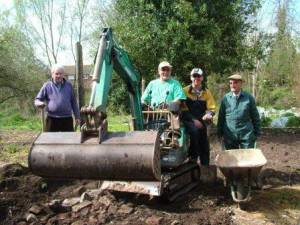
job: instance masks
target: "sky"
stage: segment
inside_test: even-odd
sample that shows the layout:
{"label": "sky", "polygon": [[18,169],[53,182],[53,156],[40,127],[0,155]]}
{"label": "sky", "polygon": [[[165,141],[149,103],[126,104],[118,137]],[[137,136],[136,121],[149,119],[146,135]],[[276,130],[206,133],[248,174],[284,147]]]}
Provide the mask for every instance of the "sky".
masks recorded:
{"label": "sky", "polygon": [[[70,41],[69,37],[64,39],[68,39],[66,43],[64,43],[65,47],[64,46],[65,50],[59,52],[58,57],[58,63],[64,65],[74,65],[74,58],[72,52],[70,48]],[[13,0],[0,0],[0,12],[4,10],[8,10],[13,13]],[[82,42],[83,62],[85,64],[92,64],[94,59],[94,57],[90,57],[88,53],[89,53],[88,49],[86,49],[83,43],[85,42]],[[48,64],[48,60],[47,59],[42,52],[42,51],[38,46],[34,49],[36,49],[36,54],[38,58],[46,64]],[[31,22],[34,23],[39,24],[38,20],[34,20],[34,18],[31,18]],[[54,36],[58,36],[57,32]],[[90,0],[91,3],[92,0]],[[75,54],[75,49],[74,52]]]}
{"label": "sky", "polygon": [[[261,31],[272,33],[276,31],[275,27],[276,15],[276,11],[274,10],[278,4],[278,0],[263,0],[264,2],[258,14],[258,25]],[[300,0],[291,0],[292,4],[290,6],[290,12],[292,17],[293,23],[293,27],[298,33],[299,36],[300,32]]]}
{"label": "sky", "polygon": [[[266,32],[272,33],[276,31],[275,26],[275,22],[276,14],[274,9],[276,4],[280,0],[263,0],[262,8],[260,10],[257,17],[257,22],[260,30]],[[291,13],[294,21],[293,26],[294,29],[291,31],[300,35],[300,0],[292,0],[291,9]],[[74,64],[73,58],[71,50],[66,50],[59,54],[59,63],[66,65]],[[13,0],[0,0],[0,11],[7,9],[12,9],[13,5]],[[83,50],[84,56],[83,55],[84,64],[89,64],[93,63],[94,56],[91,58],[88,54],[88,49],[83,46]],[[37,52],[38,55],[42,54]]]}

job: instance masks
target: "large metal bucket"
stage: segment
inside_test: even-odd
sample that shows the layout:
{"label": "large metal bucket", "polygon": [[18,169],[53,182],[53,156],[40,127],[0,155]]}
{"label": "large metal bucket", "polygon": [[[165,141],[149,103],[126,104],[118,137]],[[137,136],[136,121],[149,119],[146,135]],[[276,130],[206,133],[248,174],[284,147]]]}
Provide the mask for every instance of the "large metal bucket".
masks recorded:
{"label": "large metal bucket", "polygon": [[99,145],[97,137],[90,138],[81,144],[81,134],[78,132],[49,132],[41,133],[39,137],[35,140],[31,148],[28,161],[29,167],[34,174],[44,177],[55,178],[68,178],[91,179],[138,181],[156,181],[160,180],[161,174],[159,141],[158,132],[154,131],[134,131],[130,132],[123,132],[109,133],[103,142]]}
{"label": "large metal bucket", "polygon": [[215,162],[231,186],[231,193],[234,201],[239,202],[248,201],[250,198],[251,186],[251,182],[257,178],[262,167],[268,162],[260,149],[232,149],[223,151],[216,156]]}

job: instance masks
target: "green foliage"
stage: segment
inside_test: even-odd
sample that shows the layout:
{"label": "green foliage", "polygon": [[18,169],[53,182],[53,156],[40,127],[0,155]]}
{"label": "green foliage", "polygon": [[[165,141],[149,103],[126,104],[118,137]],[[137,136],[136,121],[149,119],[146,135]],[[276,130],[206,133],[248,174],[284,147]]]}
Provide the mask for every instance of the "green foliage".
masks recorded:
{"label": "green foliage", "polygon": [[112,132],[121,131],[129,131],[129,124],[130,116],[126,115],[116,115],[114,116],[108,116],[108,130]]}
{"label": "green foliage", "polygon": [[124,113],[129,113],[129,97],[128,92],[126,89],[126,87],[122,79],[121,79],[117,76],[113,76],[112,81],[111,87],[108,100],[108,110],[110,114],[114,115],[118,115]]}
{"label": "green foliage", "polygon": [[296,43],[293,39],[289,28],[288,11],[287,1],[278,8],[276,24],[277,28],[277,33],[275,33],[271,42],[269,50],[269,54],[261,69],[259,76],[258,101],[262,105],[271,105],[276,108],[283,109],[291,106],[299,106],[300,102],[299,94],[297,91],[299,88],[298,84],[300,67],[299,69],[299,54],[296,49]]}
{"label": "green foliage", "polygon": [[[4,130],[8,129],[27,130],[37,131],[38,132],[42,130],[41,117],[42,116],[38,113],[33,114],[35,115],[30,115],[26,116],[21,114],[21,113],[17,108],[13,107],[6,107],[6,109],[0,109],[0,130]],[[116,111],[112,113],[109,112],[108,119],[109,127],[109,131],[128,131],[129,129],[129,121],[130,117],[126,114],[121,114]]]}
{"label": "green foliage", "polygon": [[288,112],[289,113],[285,113],[281,116],[285,117],[288,117],[295,116],[294,113]]}
{"label": "green foliage", "polygon": [[272,120],[270,117],[264,117],[262,118],[261,119],[261,126],[264,127],[270,127]]}
{"label": "green foliage", "polygon": [[230,91],[227,78],[226,77],[222,77],[217,74],[210,74],[207,84],[208,88],[211,92],[214,97],[215,100],[218,107],[218,103],[220,103],[225,93],[226,93],[229,91]]}
{"label": "green foliage", "polygon": [[240,1],[236,4],[231,1],[218,1],[213,3],[210,1],[192,1],[182,0],[168,1],[120,0],[115,2],[115,7],[110,16],[109,23],[113,28],[119,42],[129,53],[137,67],[148,81],[154,78],[156,73],[158,63],[163,60],[169,60],[174,67],[173,75],[182,81],[189,82],[187,75],[192,67],[199,66],[205,69],[207,73],[213,72],[224,73],[235,70],[241,67],[242,62],[245,58],[242,53],[245,47],[244,40],[247,33],[251,27],[247,19],[257,8],[259,5],[258,1]]}
{"label": "green foliage", "polygon": [[7,15],[0,12],[0,76],[0,105],[8,101],[11,105],[15,103],[23,113],[27,111],[33,112],[32,102],[41,85],[46,73],[43,69],[42,65],[36,58],[33,52],[34,52],[25,36],[17,26],[8,25],[10,24],[5,21]]}
{"label": "green foliage", "polygon": [[294,107],[297,103],[296,93],[294,91],[287,87],[279,87],[275,89],[272,89],[267,87],[263,88],[265,84],[262,84],[259,92],[258,99],[258,104],[267,107],[272,107],[276,109],[285,109],[290,108],[291,104]]}
{"label": "green foliage", "polygon": [[27,166],[27,160],[28,154],[30,147],[30,145],[10,144],[1,144],[0,142],[0,161],[11,162],[15,163],[19,163],[25,166]]}
{"label": "green foliage", "polygon": [[37,116],[30,115],[26,116],[21,114],[20,112],[14,111],[1,111],[0,114],[0,129],[10,129],[29,130],[33,130],[40,131],[41,129],[41,121],[39,117]]}
{"label": "green foliage", "polygon": [[14,154],[20,151],[20,146],[19,146],[15,144],[8,144],[8,146],[7,144],[3,150],[4,151],[5,151],[9,154]]}
{"label": "green foliage", "polygon": [[288,119],[288,121],[286,125],[288,127],[300,127],[300,117],[294,116],[290,116]]}
{"label": "green foliage", "polygon": [[[146,84],[151,80],[157,78],[157,67],[160,61],[165,60],[169,61],[173,66],[172,75],[186,86],[190,81],[188,74],[193,67],[202,67],[207,75],[213,73],[220,75],[247,68],[253,68],[253,57],[249,57],[249,54],[253,54],[245,40],[248,33],[254,29],[249,19],[257,10],[260,7],[259,0],[225,1],[211,1],[207,0],[203,1],[177,0],[172,1],[168,0],[115,0],[112,10],[108,12],[107,25],[113,28],[114,37],[118,44],[126,50],[142,76],[146,80]],[[116,97],[120,97],[116,100],[110,100],[110,106],[113,110],[126,108],[128,100],[124,98],[125,89],[123,85],[118,85],[113,91],[111,98]],[[99,33],[94,34],[93,43],[98,43]]]}

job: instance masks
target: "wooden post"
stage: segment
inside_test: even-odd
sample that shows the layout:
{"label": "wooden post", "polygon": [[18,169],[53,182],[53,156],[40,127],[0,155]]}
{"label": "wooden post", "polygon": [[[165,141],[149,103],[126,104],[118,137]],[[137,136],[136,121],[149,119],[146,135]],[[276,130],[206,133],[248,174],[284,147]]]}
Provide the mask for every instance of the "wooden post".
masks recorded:
{"label": "wooden post", "polygon": [[141,90],[141,94],[143,94],[145,90],[145,81],[144,77],[142,77],[142,81]]}
{"label": "wooden post", "polygon": [[77,41],[76,46],[76,73],[77,89],[77,96],[79,108],[81,109],[82,106],[84,106],[84,93],[83,76],[83,62],[82,51],[82,47],[79,41],[78,43]]}

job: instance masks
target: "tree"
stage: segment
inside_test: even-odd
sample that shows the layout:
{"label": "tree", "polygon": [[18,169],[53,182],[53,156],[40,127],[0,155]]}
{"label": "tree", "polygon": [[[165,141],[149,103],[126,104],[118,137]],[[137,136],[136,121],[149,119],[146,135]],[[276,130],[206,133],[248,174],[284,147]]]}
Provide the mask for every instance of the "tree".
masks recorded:
{"label": "tree", "polygon": [[53,0],[15,0],[15,4],[17,15],[18,20],[22,26],[22,28],[25,32],[27,37],[31,38],[31,43],[33,43],[40,48],[42,53],[46,56],[48,64],[51,65],[58,62],[58,53],[63,47],[62,41],[64,37],[64,31],[66,20],[66,1],[55,1],[55,5]]}
{"label": "tree", "polygon": [[[69,21],[70,33],[70,46],[74,60],[76,62],[75,53],[73,49],[76,42],[81,43],[84,33],[83,35],[84,30],[83,28],[85,24],[85,19],[87,16],[89,0],[77,0],[75,3],[75,7],[71,7],[71,4],[68,8],[72,9],[71,10],[71,20]],[[74,2],[71,3],[74,4]]]}
{"label": "tree", "polygon": [[297,78],[299,71],[298,65],[299,53],[297,54],[295,42],[292,37],[288,19],[289,12],[288,11],[288,1],[284,1],[283,3],[279,2],[277,13],[276,22],[277,31],[274,35],[274,37],[270,47],[270,53],[267,58],[265,63],[262,68],[262,73],[260,77],[260,89],[259,87],[260,96],[259,100],[261,104],[268,105],[271,103],[273,106],[282,108],[289,107],[296,104],[295,84],[297,84]]}
{"label": "tree", "polygon": [[[173,65],[173,69],[172,74],[184,84],[189,83],[189,73],[193,67],[202,67],[207,74],[216,73],[219,75],[224,75],[234,71],[243,69],[253,63],[245,55],[245,49],[247,49],[246,37],[252,28],[250,18],[260,5],[258,0],[225,1],[173,0],[115,0],[106,20],[106,23],[113,28],[115,40],[127,51],[143,77],[147,81],[155,78],[157,73],[157,67],[160,61],[167,60]],[[93,37],[98,39],[98,33]],[[126,96],[125,93],[120,96]],[[118,91],[114,88],[114,92]]]}
{"label": "tree", "polygon": [[114,9],[108,19],[109,23],[114,29],[117,38],[119,42],[129,53],[138,68],[142,71],[142,75],[148,80],[153,79],[159,61],[166,59],[170,61],[174,66],[173,74],[183,81],[188,81],[188,72],[195,66],[200,66],[208,73],[214,72],[221,74],[225,74],[240,69],[246,64],[242,62],[248,59],[244,55],[245,45],[244,40],[251,27],[248,19],[259,6],[259,1],[220,1],[214,2],[210,1],[166,0],[154,1],[137,0],[139,1],[127,0],[116,0]]}
{"label": "tree", "polygon": [[46,74],[45,70],[43,70],[43,64],[34,56],[33,49],[29,44],[24,35],[17,26],[10,25],[6,14],[1,13],[0,18],[1,18],[0,27],[0,104],[8,102],[13,103],[17,103],[18,109],[22,109],[23,112],[32,107],[27,107],[33,105],[33,100],[42,83],[41,78],[44,78],[40,74]]}

